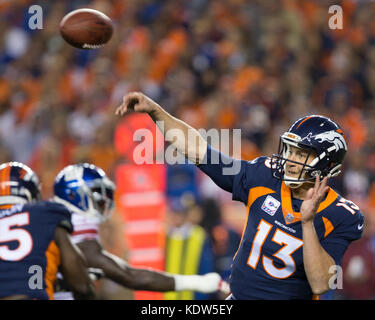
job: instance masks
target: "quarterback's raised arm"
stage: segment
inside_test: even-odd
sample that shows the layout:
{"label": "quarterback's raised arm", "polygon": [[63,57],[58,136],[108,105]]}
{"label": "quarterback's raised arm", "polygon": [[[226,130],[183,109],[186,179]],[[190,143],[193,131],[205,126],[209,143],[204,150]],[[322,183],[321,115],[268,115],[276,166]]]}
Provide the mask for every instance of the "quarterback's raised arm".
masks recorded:
{"label": "quarterback's raised arm", "polygon": [[239,160],[233,159],[210,147],[199,131],[166,112],[161,106],[140,92],[131,92],[124,97],[121,105],[116,110],[116,115],[122,115],[129,110],[133,110],[137,112],[148,113],[161,130],[164,136],[166,141],[174,145],[177,151],[194,163],[204,172],[213,179],[218,186],[229,192],[233,192],[234,178],[240,171],[243,163]]}
{"label": "quarterback's raised arm", "polygon": [[117,108],[116,113],[118,115],[122,115],[129,110],[133,110],[137,112],[148,113],[153,120],[162,132],[167,141],[169,136],[174,138],[173,144],[177,150],[195,164],[199,164],[204,158],[207,148],[207,143],[197,130],[193,128],[184,122],[174,117],[167,112],[158,104],[151,99],[140,92],[132,92],[124,96],[122,104]]}

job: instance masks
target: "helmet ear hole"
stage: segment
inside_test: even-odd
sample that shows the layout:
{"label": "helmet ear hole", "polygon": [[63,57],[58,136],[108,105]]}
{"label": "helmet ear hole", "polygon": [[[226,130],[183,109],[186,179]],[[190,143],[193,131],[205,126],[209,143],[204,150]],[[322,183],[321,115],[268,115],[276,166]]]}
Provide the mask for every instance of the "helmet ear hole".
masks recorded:
{"label": "helmet ear hole", "polygon": [[69,190],[69,192],[68,196],[70,200],[73,200],[74,199],[74,195],[72,191]]}

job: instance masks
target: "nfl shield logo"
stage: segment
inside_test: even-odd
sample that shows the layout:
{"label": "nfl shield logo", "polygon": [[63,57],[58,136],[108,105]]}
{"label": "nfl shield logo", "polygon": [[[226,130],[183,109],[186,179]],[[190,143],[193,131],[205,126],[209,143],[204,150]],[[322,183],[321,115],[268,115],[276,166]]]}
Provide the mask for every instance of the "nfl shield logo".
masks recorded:
{"label": "nfl shield logo", "polygon": [[261,209],[270,215],[273,216],[276,212],[280,205],[280,202],[271,196],[267,196],[261,207]]}
{"label": "nfl shield logo", "polygon": [[294,215],[293,214],[288,212],[285,218],[285,219],[287,223],[291,223],[294,219]]}

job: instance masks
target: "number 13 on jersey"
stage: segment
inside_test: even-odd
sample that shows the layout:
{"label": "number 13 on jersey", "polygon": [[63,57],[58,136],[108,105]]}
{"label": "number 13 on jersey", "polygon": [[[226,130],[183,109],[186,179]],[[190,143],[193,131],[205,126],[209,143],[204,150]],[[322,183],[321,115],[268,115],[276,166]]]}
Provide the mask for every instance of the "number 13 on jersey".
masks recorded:
{"label": "number 13 on jersey", "polygon": [[257,228],[257,232],[254,238],[253,243],[247,263],[251,268],[256,269],[262,254],[262,261],[264,269],[270,276],[279,279],[283,279],[292,275],[296,270],[296,263],[291,255],[303,245],[303,241],[297,238],[292,236],[277,228],[271,241],[284,246],[272,256],[281,260],[285,265],[285,267],[279,268],[275,266],[273,260],[261,253],[264,244],[273,226],[262,219],[261,220]]}

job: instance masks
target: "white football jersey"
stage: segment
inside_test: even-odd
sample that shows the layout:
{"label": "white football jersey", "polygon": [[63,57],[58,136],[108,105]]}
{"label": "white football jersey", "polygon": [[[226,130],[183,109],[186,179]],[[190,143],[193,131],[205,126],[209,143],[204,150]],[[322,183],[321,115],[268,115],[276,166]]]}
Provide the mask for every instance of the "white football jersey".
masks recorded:
{"label": "white football jersey", "polygon": [[73,232],[71,236],[73,243],[77,244],[85,240],[99,239],[99,230],[100,218],[96,217],[87,216],[82,214],[73,212],[71,217],[73,228]]}

